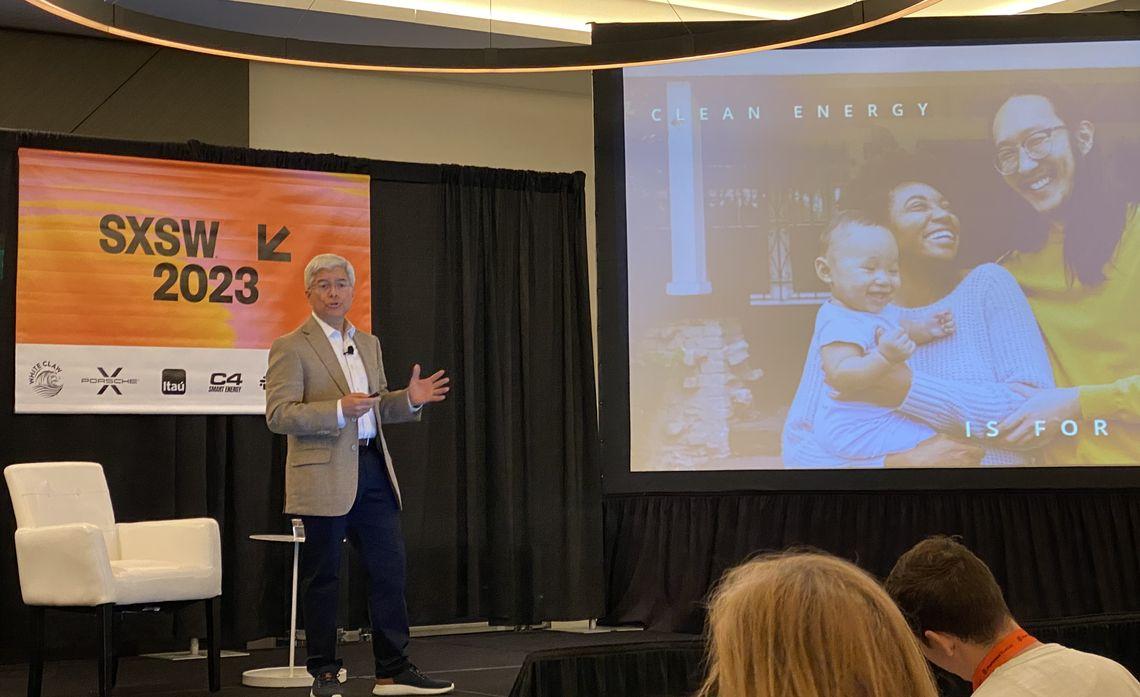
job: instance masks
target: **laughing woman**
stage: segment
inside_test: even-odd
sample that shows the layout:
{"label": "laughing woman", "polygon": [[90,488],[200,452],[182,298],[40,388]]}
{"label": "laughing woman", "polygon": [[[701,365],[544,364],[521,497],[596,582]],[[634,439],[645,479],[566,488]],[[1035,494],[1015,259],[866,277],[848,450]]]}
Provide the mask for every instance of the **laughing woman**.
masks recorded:
{"label": "laughing woman", "polygon": [[[900,160],[866,173],[846,201],[847,207],[860,209],[893,231],[899,248],[901,286],[895,298],[904,320],[916,320],[949,310],[958,329],[953,336],[917,347],[904,370],[901,384],[878,395],[840,395],[845,398],[894,406],[907,417],[930,425],[941,434],[911,450],[871,461],[838,460],[820,443],[812,422],[825,387],[818,351],[809,351],[801,380],[784,428],[782,442],[785,467],[797,468],[905,466],[966,466],[980,462],[984,465],[1023,465],[1031,461],[1032,442],[1022,444],[1023,451],[997,446],[998,440],[985,438],[987,422],[1002,422],[1023,405],[1032,390],[1053,387],[1052,374],[1042,338],[1026,298],[1011,274],[997,264],[984,264],[967,271],[957,261],[960,236],[959,220],[946,200],[912,161]],[[983,452],[956,439],[965,438],[968,424],[973,442],[985,448]]]}

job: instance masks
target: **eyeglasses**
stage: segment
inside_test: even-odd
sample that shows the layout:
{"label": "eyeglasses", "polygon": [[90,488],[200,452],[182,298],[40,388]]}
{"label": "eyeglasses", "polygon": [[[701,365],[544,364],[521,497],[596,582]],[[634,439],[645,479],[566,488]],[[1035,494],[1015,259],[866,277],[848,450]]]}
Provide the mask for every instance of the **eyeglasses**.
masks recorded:
{"label": "eyeglasses", "polygon": [[994,158],[994,165],[999,173],[1005,176],[1011,175],[1018,170],[1020,162],[1020,151],[1024,150],[1028,156],[1034,160],[1040,160],[1051,154],[1053,146],[1053,137],[1056,132],[1062,130],[1067,130],[1067,126],[1061,125],[1035,131],[1026,136],[1017,146],[1004,146],[998,149]]}
{"label": "eyeglasses", "polygon": [[346,280],[339,280],[334,283],[336,284],[323,280],[313,283],[310,288],[322,294],[327,294],[334,286],[337,291],[342,292],[349,290],[353,285]]}

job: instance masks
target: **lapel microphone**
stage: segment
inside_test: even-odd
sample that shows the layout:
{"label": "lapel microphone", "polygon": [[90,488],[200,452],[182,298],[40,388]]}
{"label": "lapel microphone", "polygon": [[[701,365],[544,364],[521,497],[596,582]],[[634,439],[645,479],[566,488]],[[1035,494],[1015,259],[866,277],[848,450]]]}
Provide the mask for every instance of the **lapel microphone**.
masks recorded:
{"label": "lapel microphone", "polygon": [[353,345],[349,345],[343,352],[343,355],[352,355],[355,353]]}

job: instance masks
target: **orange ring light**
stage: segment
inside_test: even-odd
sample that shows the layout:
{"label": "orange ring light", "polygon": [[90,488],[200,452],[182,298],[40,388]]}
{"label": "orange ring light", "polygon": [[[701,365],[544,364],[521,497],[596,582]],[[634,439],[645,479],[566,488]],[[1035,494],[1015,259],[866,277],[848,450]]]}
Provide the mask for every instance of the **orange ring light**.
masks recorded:
{"label": "orange ring light", "polygon": [[606,69],[723,57],[804,45],[882,25],[935,5],[942,0],[865,0],[832,10],[785,21],[740,22],[738,26],[700,33],[611,44],[530,48],[446,49],[353,45],[264,36],[198,26],[127,9],[99,0],[24,0],[30,4],[71,22],[119,37],[167,47],[232,58],[300,66],[354,70],[441,73],[516,73]]}

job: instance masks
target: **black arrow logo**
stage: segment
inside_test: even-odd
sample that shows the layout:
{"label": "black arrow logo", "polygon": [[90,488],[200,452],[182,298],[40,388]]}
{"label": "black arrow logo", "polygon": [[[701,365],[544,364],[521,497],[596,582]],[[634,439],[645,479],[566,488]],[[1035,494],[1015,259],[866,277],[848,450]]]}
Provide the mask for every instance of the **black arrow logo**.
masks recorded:
{"label": "black arrow logo", "polygon": [[291,253],[287,252],[278,252],[277,249],[284,241],[289,236],[290,232],[287,227],[283,226],[277,231],[272,238],[267,240],[267,229],[265,224],[258,224],[258,259],[262,261],[278,261],[287,262],[291,260]]}

